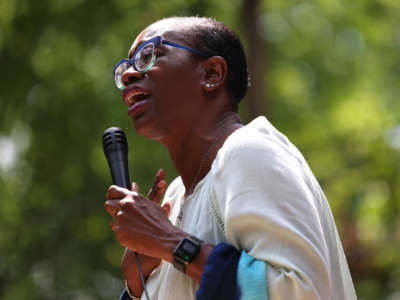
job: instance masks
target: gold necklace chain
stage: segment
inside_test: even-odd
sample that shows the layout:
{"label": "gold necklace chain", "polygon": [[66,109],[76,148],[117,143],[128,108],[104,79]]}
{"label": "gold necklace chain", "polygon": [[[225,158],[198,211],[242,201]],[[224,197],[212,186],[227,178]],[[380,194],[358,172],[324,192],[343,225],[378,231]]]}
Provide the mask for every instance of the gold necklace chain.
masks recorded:
{"label": "gold necklace chain", "polygon": [[[210,154],[214,148],[221,139],[223,136],[225,132],[226,126],[223,126],[219,132],[218,133],[215,139],[209,147],[207,151],[203,157],[200,165],[192,183],[189,188],[187,193],[185,192],[186,197],[190,195],[192,193],[196,183],[203,169],[205,163],[209,157]],[[179,213],[178,216],[178,226],[180,226],[182,222],[183,218],[183,208],[184,200],[185,196],[183,196],[181,200]]]}
{"label": "gold necklace chain", "polygon": [[200,175],[205,163],[209,157],[210,154],[214,148],[220,140],[225,132],[225,125],[218,134],[213,142],[209,147],[202,160],[197,172],[191,185],[189,189],[188,188],[188,193],[186,193],[187,196],[191,194]]}

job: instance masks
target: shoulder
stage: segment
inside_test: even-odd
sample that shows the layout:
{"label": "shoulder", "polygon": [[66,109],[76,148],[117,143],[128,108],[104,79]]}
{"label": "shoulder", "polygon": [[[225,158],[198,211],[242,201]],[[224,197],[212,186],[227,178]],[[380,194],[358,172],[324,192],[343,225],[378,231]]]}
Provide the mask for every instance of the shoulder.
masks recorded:
{"label": "shoulder", "polygon": [[231,135],[220,150],[212,168],[213,176],[213,186],[216,195],[221,195],[222,202],[226,201],[227,197],[236,197],[240,195],[258,199],[263,202],[267,199],[278,199],[288,198],[288,194],[304,195],[310,191],[315,195],[318,189],[312,173],[302,155],[290,141],[264,118],[258,118],[248,125],[238,130]]}
{"label": "shoulder", "polygon": [[287,137],[281,133],[264,117],[258,117],[250,123],[234,132],[226,141],[218,153],[215,163],[215,171],[217,172],[230,166],[244,170],[254,170],[262,168],[266,171],[270,167],[275,167],[281,164],[287,164],[291,162],[295,163],[303,160],[302,156],[295,146],[291,144]]}

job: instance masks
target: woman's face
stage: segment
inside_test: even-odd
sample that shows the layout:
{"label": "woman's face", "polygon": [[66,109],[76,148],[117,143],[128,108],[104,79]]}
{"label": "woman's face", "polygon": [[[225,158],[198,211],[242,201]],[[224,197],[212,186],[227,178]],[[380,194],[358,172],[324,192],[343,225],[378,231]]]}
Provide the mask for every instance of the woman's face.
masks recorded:
{"label": "woman's face", "polygon": [[[123,92],[123,98],[128,107],[128,114],[133,121],[136,131],[146,137],[162,141],[180,134],[195,123],[201,112],[202,95],[201,82],[204,72],[201,66],[201,60],[194,58],[189,51],[161,44],[156,51],[157,56],[153,66],[144,74],[136,71],[133,66],[123,73],[123,77],[126,87]],[[129,58],[133,55],[140,44],[156,36],[160,36],[164,39],[185,45],[182,36],[182,30],[187,29],[189,25],[179,24],[170,20],[164,20],[153,24],[139,34],[129,51]]]}

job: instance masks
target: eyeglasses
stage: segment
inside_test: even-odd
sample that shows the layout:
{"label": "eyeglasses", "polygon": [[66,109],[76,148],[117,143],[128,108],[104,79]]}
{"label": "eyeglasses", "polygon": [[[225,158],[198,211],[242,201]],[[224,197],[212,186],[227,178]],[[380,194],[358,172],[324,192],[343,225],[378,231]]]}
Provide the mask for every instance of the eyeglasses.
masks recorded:
{"label": "eyeglasses", "polygon": [[206,54],[199,51],[186,46],[181,45],[167,40],[163,40],[161,36],[157,36],[147,41],[142,43],[137,49],[131,59],[123,59],[117,63],[113,70],[114,79],[117,87],[123,90],[125,87],[122,78],[123,73],[132,66],[139,72],[144,73],[146,72],[153,66],[156,59],[155,50],[161,44],[170,46],[190,51],[197,54],[205,57],[210,56]]}

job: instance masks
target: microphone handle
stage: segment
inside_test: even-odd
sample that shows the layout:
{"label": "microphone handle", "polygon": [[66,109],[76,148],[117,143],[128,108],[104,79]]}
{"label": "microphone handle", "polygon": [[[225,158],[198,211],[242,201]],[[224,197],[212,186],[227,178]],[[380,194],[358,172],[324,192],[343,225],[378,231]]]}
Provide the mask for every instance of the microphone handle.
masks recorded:
{"label": "microphone handle", "polygon": [[119,150],[115,150],[108,153],[107,157],[110,169],[113,184],[122,187],[129,189],[131,187],[129,171],[128,167],[127,154],[126,152]]}

